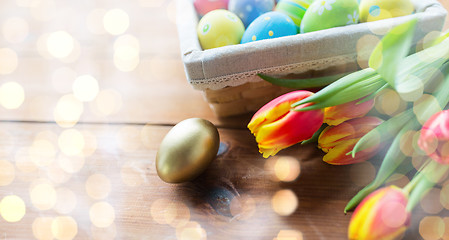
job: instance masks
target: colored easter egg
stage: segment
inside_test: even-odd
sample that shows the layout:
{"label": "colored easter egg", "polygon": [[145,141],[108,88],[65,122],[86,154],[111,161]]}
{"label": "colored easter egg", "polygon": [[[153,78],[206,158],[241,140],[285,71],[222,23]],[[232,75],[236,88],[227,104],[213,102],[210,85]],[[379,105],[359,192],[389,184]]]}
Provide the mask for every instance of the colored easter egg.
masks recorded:
{"label": "colored easter egg", "polygon": [[304,16],[301,25],[301,33],[305,33],[310,32],[342,26],[358,23],[359,19],[359,6],[357,0],[317,0],[312,3],[307,11]]}
{"label": "colored easter egg", "polygon": [[218,9],[227,9],[229,0],[194,0],[194,6],[197,12],[200,16],[203,16],[209,12]]}
{"label": "colored easter egg", "polygon": [[297,26],[299,28],[301,24],[302,19],[306,11],[310,5],[313,1],[314,0],[280,0],[278,4],[276,5],[275,10],[276,11],[281,12],[289,16],[294,22]]}
{"label": "colored easter egg", "polygon": [[274,0],[229,0],[228,9],[236,14],[242,21],[246,27],[255,19],[262,14],[267,12],[272,11],[275,5]]}
{"label": "colored easter egg", "polygon": [[414,11],[414,6],[411,0],[362,0],[359,7],[360,13],[360,22],[368,22],[380,20],[390,18],[408,15],[412,14]]}
{"label": "colored easter egg", "polygon": [[278,12],[272,12],[274,11],[263,14],[254,20],[248,27],[243,35],[241,43],[251,42],[266,39],[268,39],[297,34],[297,28],[291,18],[285,14]]}
{"label": "colored easter egg", "polygon": [[218,10],[214,10],[206,14],[200,21],[197,28],[197,32],[200,43],[203,49],[208,49],[231,45],[240,43],[242,37],[245,30],[244,26],[241,20],[233,13],[227,10],[220,9]]}

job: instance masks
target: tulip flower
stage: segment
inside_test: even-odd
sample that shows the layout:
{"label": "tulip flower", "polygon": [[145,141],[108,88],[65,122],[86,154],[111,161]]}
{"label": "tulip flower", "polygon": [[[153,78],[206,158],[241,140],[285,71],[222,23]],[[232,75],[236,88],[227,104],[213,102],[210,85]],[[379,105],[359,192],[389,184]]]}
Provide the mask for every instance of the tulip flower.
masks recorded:
{"label": "tulip flower", "polygon": [[329,126],[325,129],[323,131],[319,137],[318,142],[318,147],[328,154],[323,157],[323,161],[333,165],[344,165],[356,163],[364,161],[375,155],[380,147],[380,143],[357,153],[354,158],[349,154],[359,139],[367,133],[382,123],[382,120],[376,117],[365,116],[367,117],[352,119],[335,126]]}
{"label": "tulip flower", "polygon": [[359,205],[356,209],[351,218],[348,233],[348,238],[352,240],[358,239],[363,240],[376,240],[380,239],[387,240],[396,238],[406,230],[410,223],[411,213],[406,208],[408,201],[408,193],[395,186],[388,186],[375,191],[366,197]]}
{"label": "tulip flower", "polygon": [[418,142],[418,146],[431,158],[439,163],[444,164],[449,164],[449,110],[445,110],[437,113],[431,116],[425,123],[422,128],[420,136]]}
{"label": "tulip flower", "polygon": [[334,106],[325,108],[324,111],[324,123],[327,123],[329,125],[337,125],[348,120],[365,116],[372,108],[374,105],[374,99],[360,103],[359,102],[363,99],[359,99],[354,101]]}
{"label": "tulip flower", "polygon": [[305,140],[311,138],[315,132],[319,129],[323,122],[323,112],[321,109],[302,112],[296,110],[312,105],[310,103],[298,106],[292,109],[291,104],[310,96],[314,93],[307,91],[301,90],[288,93],[276,98],[268,103],[256,112],[248,125],[249,130],[255,135],[260,151],[265,158],[273,156],[283,149]]}

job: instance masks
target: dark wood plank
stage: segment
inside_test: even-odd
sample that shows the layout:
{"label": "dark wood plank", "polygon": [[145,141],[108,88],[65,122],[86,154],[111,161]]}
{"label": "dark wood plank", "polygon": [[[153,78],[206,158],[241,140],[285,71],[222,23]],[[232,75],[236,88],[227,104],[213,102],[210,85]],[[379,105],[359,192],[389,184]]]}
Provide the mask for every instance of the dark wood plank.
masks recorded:
{"label": "dark wood plank", "polygon": [[[258,154],[256,143],[248,131],[220,129],[221,141],[229,146],[228,150],[216,158],[206,172],[192,182],[175,185],[162,182],[155,172],[155,158],[160,142],[170,127],[144,125],[98,125],[80,124],[70,130],[75,137],[77,130],[85,135],[85,148],[76,149],[77,144],[66,145],[62,139],[66,130],[54,124],[2,123],[0,141],[2,149],[1,167],[12,166],[13,172],[0,172],[0,200],[9,195],[16,195],[26,203],[26,213],[21,221],[9,223],[0,217],[0,231],[6,239],[28,239],[45,234],[60,236],[50,225],[60,226],[66,234],[77,229],[74,239],[98,238],[101,234],[106,239],[153,239],[163,236],[167,239],[182,239],[179,234],[204,234],[209,239],[274,239],[280,234],[296,234],[303,236],[297,239],[345,239],[350,215],[343,215],[343,208],[349,199],[374,176],[375,168],[369,163],[350,166],[331,166],[321,161],[322,153],[312,145],[293,147],[280,153],[279,157],[292,157],[300,166],[299,178],[291,182],[283,182],[274,176],[289,170],[295,171],[293,167],[278,167],[276,171],[266,163],[276,159],[265,160]],[[408,236],[418,236],[420,219],[430,213],[418,209],[413,216],[413,225]],[[449,217],[449,211],[445,209],[431,216]],[[83,154],[75,156],[65,156],[82,149]],[[434,202],[425,202],[423,206],[434,205]],[[277,212],[292,213],[285,217]],[[9,183],[7,177],[11,175],[15,177]],[[296,198],[298,207],[291,206]],[[274,198],[281,205],[273,205]]]}

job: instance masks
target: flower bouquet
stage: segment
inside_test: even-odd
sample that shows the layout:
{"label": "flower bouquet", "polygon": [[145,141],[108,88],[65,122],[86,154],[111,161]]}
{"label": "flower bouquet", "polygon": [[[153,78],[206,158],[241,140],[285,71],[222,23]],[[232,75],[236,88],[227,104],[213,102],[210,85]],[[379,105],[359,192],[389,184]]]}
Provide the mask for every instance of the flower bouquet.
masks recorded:
{"label": "flower bouquet", "polygon": [[[421,51],[410,54],[416,23],[416,18],[394,28],[379,42],[369,58],[369,67],[342,77],[324,79],[320,81],[299,79],[281,79],[259,74],[262,79],[276,85],[301,89],[308,89],[318,87],[322,84],[327,86],[316,92],[305,90],[297,90],[281,96],[268,103],[255,113],[247,127],[255,135],[259,150],[265,158],[273,156],[283,149],[298,143],[317,143],[318,147],[326,153],[323,158],[326,163],[334,165],[344,165],[357,163],[368,160],[375,156],[383,158],[376,176],[372,182],[358,192],[348,203],[344,212],[355,210],[351,219],[348,232],[348,239],[394,239],[400,236],[410,224],[410,216],[415,206],[431,187],[440,181],[449,170],[449,110],[445,110],[449,105],[449,33],[442,34],[425,43]],[[410,182],[403,188],[385,185],[386,180],[401,167],[414,176]],[[376,101],[384,101],[381,113],[374,111]],[[419,166],[412,165],[412,158],[424,159]]]}

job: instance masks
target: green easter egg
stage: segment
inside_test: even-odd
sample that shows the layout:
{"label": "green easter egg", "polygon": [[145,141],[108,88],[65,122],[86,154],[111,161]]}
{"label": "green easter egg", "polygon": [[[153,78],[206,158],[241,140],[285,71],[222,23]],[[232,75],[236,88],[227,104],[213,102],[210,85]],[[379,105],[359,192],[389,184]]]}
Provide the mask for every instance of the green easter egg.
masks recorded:
{"label": "green easter egg", "polygon": [[310,6],[306,12],[303,18],[301,25],[301,33],[305,33],[310,32],[342,26],[359,23],[359,8],[357,0],[315,0]]}
{"label": "green easter egg", "polygon": [[281,0],[276,6],[274,11],[281,12],[289,16],[293,21],[298,28],[300,27],[302,19],[306,11],[309,7],[313,0]]}

